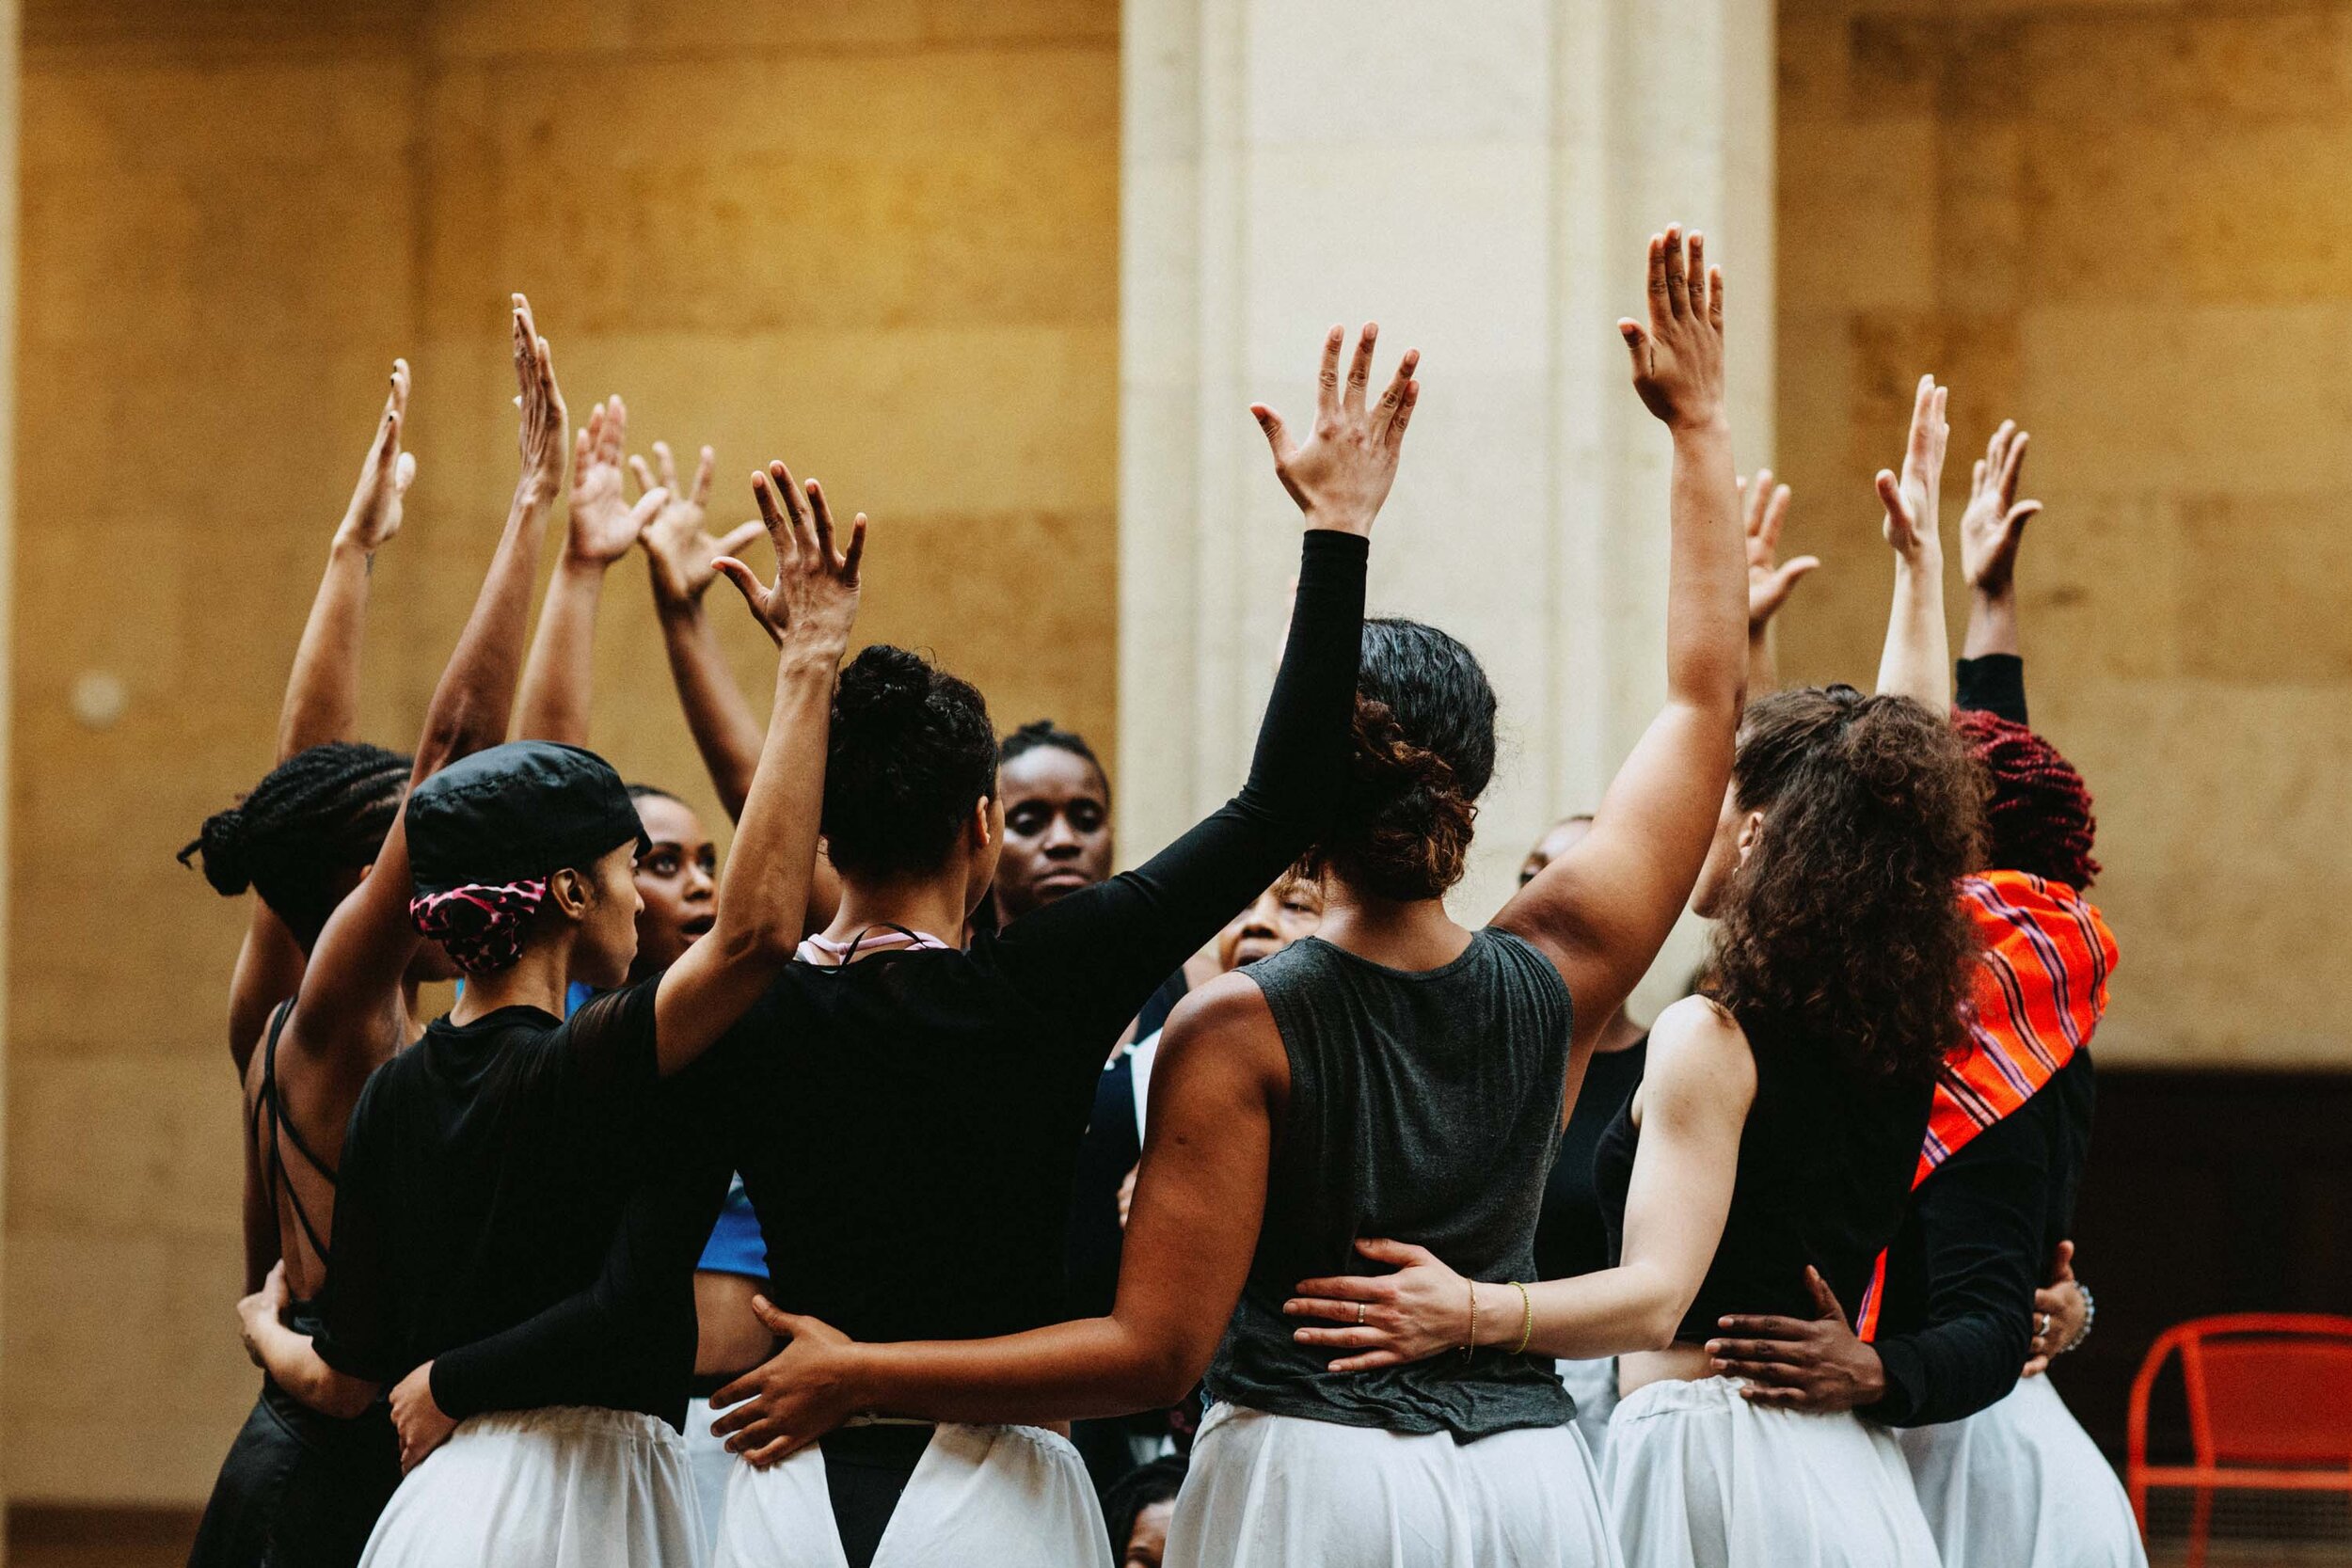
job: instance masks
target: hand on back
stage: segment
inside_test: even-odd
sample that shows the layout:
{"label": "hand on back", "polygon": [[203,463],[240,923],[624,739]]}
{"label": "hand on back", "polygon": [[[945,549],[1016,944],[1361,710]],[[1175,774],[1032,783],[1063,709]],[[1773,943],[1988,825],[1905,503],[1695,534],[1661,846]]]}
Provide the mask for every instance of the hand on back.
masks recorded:
{"label": "hand on back", "polygon": [[1263,404],[1250,405],[1272,449],[1278,478],[1307,517],[1308,526],[1367,534],[1393,483],[1402,441],[1418,398],[1418,350],[1407,350],[1378,402],[1367,404],[1368,387],[1377,333],[1377,324],[1364,325],[1343,388],[1338,365],[1345,329],[1335,325],[1327,336],[1319,377],[1315,421],[1305,441],[1295,445],[1279,413]]}

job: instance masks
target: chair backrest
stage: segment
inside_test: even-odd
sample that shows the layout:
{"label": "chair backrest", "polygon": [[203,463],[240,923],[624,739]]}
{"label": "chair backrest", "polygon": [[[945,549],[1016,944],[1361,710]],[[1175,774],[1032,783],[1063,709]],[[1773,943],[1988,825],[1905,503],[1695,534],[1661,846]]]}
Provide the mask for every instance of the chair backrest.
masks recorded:
{"label": "chair backrest", "polygon": [[2133,1463],[2144,1463],[2146,1407],[2149,1391],[2166,1358],[2180,1354],[2191,1433],[2199,1463],[2205,1465],[2352,1466],[2352,1318],[2309,1314],[2239,1314],[2197,1319],[2176,1325],[2159,1338],[2143,1363],[2133,1391],[2130,1435]]}

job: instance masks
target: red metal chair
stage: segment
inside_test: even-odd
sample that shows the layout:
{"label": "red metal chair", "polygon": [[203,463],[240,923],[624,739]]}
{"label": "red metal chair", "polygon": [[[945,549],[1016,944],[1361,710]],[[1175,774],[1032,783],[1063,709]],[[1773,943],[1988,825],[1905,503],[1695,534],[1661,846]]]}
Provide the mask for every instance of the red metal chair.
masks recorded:
{"label": "red metal chair", "polygon": [[[2147,1528],[2147,1497],[2150,1487],[2189,1488],[2194,1493],[2189,1548],[2190,1568],[2202,1568],[2217,1489],[2352,1493],[2352,1317],[2309,1314],[2239,1314],[2195,1319],[2169,1328],[2151,1348],[2135,1379],[2129,1406],[2127,1491],[2144,1538]],[[2189,1465],[2150,1465],[2146,1456],[2150,1393],[2164,1364],[2176,1351],[2180,1356],[2195,1459]]]}

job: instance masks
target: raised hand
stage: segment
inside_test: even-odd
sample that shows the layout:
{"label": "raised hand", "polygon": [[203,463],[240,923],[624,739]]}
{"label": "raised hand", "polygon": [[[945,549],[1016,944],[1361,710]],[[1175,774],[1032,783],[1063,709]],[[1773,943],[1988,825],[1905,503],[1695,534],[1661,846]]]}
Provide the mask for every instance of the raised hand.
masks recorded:
{"label": "raised hand", "polygon": [[1904,561],[1919,561],[1931,553],[1940,561],[1939,503],[1940,483],[1948,437],[1947,412],[1948,389],[1937,385],[1931,374],[1922,376],[1918,385],[1901,475],[1882,469],[1876,477],[1876,485],[1884,509],[1883,538]]}
{"label": "raised hand", "polygon": [[1748,574],[1749,631],[1751,639],[1760,636],[1802,578],[1821,564],[1816,556],[1801,556],[1784,563],[1777,562],[1777,546],[1792,498],[1788,484],[1774,485],[1771,469],[1736,481],[1743,499]]}
{"label": "raised hand", "polygon": [[673,454],[666,443],[655,442],[652,467],[641,455],[628,458],[631,470],[646,492],[661,489],[666,499],[641,530],[637,539],[646,553],[657,604],[668,609],[696,603],[717,575],[712,563],[717,557],[739,555],[765,531],[765,524],[755,519],[740,525],[723,538],[714,538],[703,531],[715,463],[713,449],[704,445],[691,487],[680,485]]}
{"label": "raised hand", "polygon": [[552,366],[551,349],[546,339],[538,334],[528,300],[520,293],[513,295],[514,356],[518,385],[517,405],[520,411],[518,441],[522,472],[518,487],[538,502],[550,502],[561,489],[564,477],[567,415]]}
{"label": "raised hand", "polygon": [[588,422],[577,432],[574,448],[571,507],[565,556],[576,562],[608,567],[634,546],[644,524],[660,509],[663,499],[647,494],[634,512],[625,498],[623,463],[627,413],[622,399],[616,395],[592,407]]}
{"label": "raised hand", "polygon": [[1402,439],[1418,399],[1418,350],[1407,349],[1377,404],[1367,406],[1367,392],[1377,332],[1376,323],[1364,325],[1343,388],[1338,366],[1345,329],[1335,325],[1327,335],[1319,378],[1315,422],[1305,443],[1294,445],[1279,414],[1263,403],[1249,405],[1272,449],[1278,477],[1312,527],[1367,534],[1393,483]]}
{"label": "raised hand", "polygon": [[2043,509],[2040,501],[2015,499],[2029,436],[2010,420],[2004,420],[1989,442],[1985,457],[1974,463],[1970,498],[1961,524],[1962,572],[1970,588],[1979,594],[1997,596],[2010,591],[2025,525]]}
{"label": "raised hand", "polygon": [[781,460],[753,476],[753,492],[778,559],[778,578],[772,586],[763,585],[749,566],[733,557],[720,557],[713,565],[739,589],[755,618],[781,647],[788,639],[813,648],[830,648],[836,657],[846,644],[860,594],[860,571],[867,521],[863,512],[854,516],[846,551],[836,551],[834,523],[818,482],[807,481],[804,496]]}
{"label": "raised hand", "polygon": [[396,358],[390,375],[390,388],[375,436],[345,515],[337,531],[336,543],[357,547],[369,556],[398,533],[402,520],[403,499],[416,474],[416,457],[401,448],[412,375],[405,360]]}
{"label": "raised hand", "polygon": [[1723,281],[1720,269],[1705,265],[1703,234],[1691,232],[1686,254],[1680,226],[1671,224],[1663,233],[1649,240],[1647,268],[1648,326],[1625,317],[1617,324],[1630,354],[1634,385],[1645,406],[1670,427],[1700,426],[1724,420]]}

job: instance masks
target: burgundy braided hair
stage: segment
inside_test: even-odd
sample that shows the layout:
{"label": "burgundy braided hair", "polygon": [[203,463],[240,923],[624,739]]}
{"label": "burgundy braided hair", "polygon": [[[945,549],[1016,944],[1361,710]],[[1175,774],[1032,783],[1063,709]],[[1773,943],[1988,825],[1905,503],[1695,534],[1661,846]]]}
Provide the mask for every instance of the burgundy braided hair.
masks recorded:
{"label": "burgundy braided hair", "polygon": [[2089,888],[2102,868],[2091,853],[2097,830],[2091,797],[2081,775],[2050,743],[2027,727],[1985,711],[1963,710],[1955,715],[1954,724],[1985,773],[1993,790],[1986,813],[1989,868],[2024,871],[2082,890]]}

